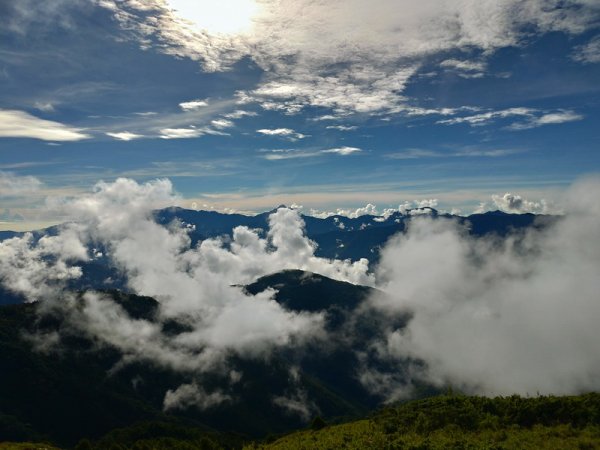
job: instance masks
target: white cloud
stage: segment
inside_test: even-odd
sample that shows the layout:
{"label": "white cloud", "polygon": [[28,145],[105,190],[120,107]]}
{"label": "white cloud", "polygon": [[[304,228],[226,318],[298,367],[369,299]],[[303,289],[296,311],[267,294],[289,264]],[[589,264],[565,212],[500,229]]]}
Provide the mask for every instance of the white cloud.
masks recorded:
{"label": "white cloud", "polygon": [[305,158],[320,156],[323,153],[316,151],[305,151],[297,149],[273,149],[269,150],[265,150],[261,151],[261,157],[267,160],[271,160],[271,161],[292,159]]}
{"label": "white cloud", "polygon": [[118,140],[127,141],[143,138],[145,136],[138,134],[125,131],[124,131],[122,132],[105,132],[107,133],[105,134]]}
{"label": "white cloud", "polygon": [[72,127],[61,123],[38,118],[22,111],[0,109],[0,137],[27,138],[38,139],[48,141],[78,141],[92,137],[84,133],[83,129]]}
{"label": "white cloud", "polygon": [[[566,198],[565,216],[542,230],[531,229],[505,240],[471,238],[455,221],[425,219],[413,220],[406,235],[399,235],[392,239],[383,251],[378,274],[388,296],[373,298],[373,305],[393,317],[411,311],[413,316],[405,329],[387,329],[385,339],[373,344],[372,351],[385,361],[403,362],[412,357],[425,363],[409,367],[408,378],[423,380],[441,386],[450,384],[466,391],[490,395],[519,393],[566,394],[597,390],[599,386],[596,375],[600,370],[600,357],[596,351],[597,335],[596,317],[600,315],[597,268],[600,264],[600,179],[592,178],[574,184]],[[405,386],[398,381],[390,384],[388,394],[393,395],[393,389]],[[370,367],[371,375],[386,375]]]}
{"label": "white cloud", "polygon": [[[265,108],[295,114],[306,106],[325,107],[338,113],[399,113],[411,103],[403,95],[407,83],[418,71],[422,61],[433,55],[475,49],[487,57],[499,48],[524,45],[532,29],[541,34],[554,31],[578,35],[596,25],[599,13],[598,5],[588,0],[509,0],[502,2],[491,0],[468,0],[461,2],[447,0],[405,1],[400,8],[396,1],[375,0],[367,4],[362,0],[311,1],[307,0],[265,0],[260,3],[261,11],[254,18],[252,32],[247,34],[212,34],[184,22],[173,13],[165,0],[149,0],[143,3],[133,0],[119,2],[104,0],[103,4],[112,11],[123,27],[133,32],[144,45],[150,46],[154,36],[161,43],[159,49],[165,53],[200,61],[207,71],[225,70],[248,54],[266,73],[265,81],[258,88],[241,94],[243,101],[256,101]],[[478,76],[485,62],[479,58],[473,62],[467,55],[445,61],[466,76]]]}
{"label": "white cloud", "polygon": [[269,160],[282,160],[304,158],[323,156],[329,154],[336,154],[342,156],[346,156],[363,151],[361,149],[354,147],[341,147],[337,148],[318,150],[285,149],[273,149],[260,151],[262,158]]}
{"label": "white cloud", "polygon": [[404,215],[414,215],[429,214],[431,209],[438,205],[438,199],[419,199],[421,200],[407,201],[399,205],[398,209],[392,208],[386,208],[381,212],[376,205],[369,203],[363,207],[355,208],[357,209],[338,208],[334,211],[321,211],[314,208],[310,210],[310,215],[314,217],[323,218],[334,216],[344,216],[350,218],[357,218],[366,215],[378,216],[377,221],[381,221],[386,219],[394,213],[398,212]]}
{"label": "white cloud", "polygon": [[191,127],[189,128],[166,128],[160,130],[160,137],[163,139],[183,139],[194,138],[199,137],[206,133],[202,130],[197,128]]}
{"label": "white cloud", "polygon": [[441,62],[440,66],[447,69],[451,69],[457,72],[459,76],[467,78],[479,78],[483,76],[486,69],[486,63],[481,61],[463,60],[452,59],[448,59]]}
{"label": "white cloud", "polygon": [[537,110],[530,108],[517,107],[513,108],[509,108],[504,110],[490,111],[473,115],[440,120],[436,123],[450,125],[466,123],[472,126],[485,125],[497,119],[502,119],[510,117],[533,117]]}
{"label": "white cloud", "polygon": [[179,103],[180,108],[184,111],[194,111],[206,106],[208,106],[208,102],[207,100],[203,100],[197,99],[198,100],[193,100],[185,102]]}
{"label": "white cloud", "polygon": [[[248,297],[240,287],[263,275],[285,269],[297,268],[356,283],[371,284],[375,281],[368,273],[368,260],[354,262],[322,259],[314,256],[315,244],[305,236],[303,220],[297,211],[281,208],[269,216],[269,229],[265,238],[245,227],[236,227],[230,240],[218,238],[204,240],[192,248],[187,228],[178,224],[165,227],[154,222],[153,210],[177,203],[170,181],[164,179],[140,185],[129,179],[119,179],[113,183],[98,183],[92,193],[54,204],[57,214],[76,220],[63,226],[57,236],[45,237],[36,242],[31,235],[0,242],[0,280],[7,289],[24,294],[31,301],[42,296],[57,307],[62,307],[66,318],[78,329],[102,343],[116,347],[127,355],[127,361],[146,360],[176,370],[199,373],[221,367],[227,354],[233,351],[245,357],[265,356],[275,347],[300,344],[322,335],[323,316],[319,314],[294,313],[283,308],[273,299],[274,290]],[[105,294],[85,294],[80,308],[75,308],[64,288],[64,282],[82,275],[76,262],[88,259],[87,248],[101,244],[113,266],[126,276],[131,290],[142,295],[152,296],[160,301],[158,323],[132,319]],[[160,321],[175,318],[191,325],[191,331],[174,336],[162,334]]]}
{"label": "white cloud", "polygon": [[239,119],[245,117],[253,117],[259,115],[255,112],[251,111],[239,110],[235,110],[235,111],[231,113],[225,114],[222,116],[228,119],[234,119],[232,120]]}
{"label": "white cloud", "polygon": [[278,128],[276,129],[261,129],[257,130],[257,134],[258,133],[269,136],[274,136],[283,137],[293,141],[295,140],[302,139],[308,137],[307,135],[300,133],[288,128]]}
{"label": "white cloud", "polygon": [[231,120],[223,119],[216,119],[211,121],[212,126],[219,129],[229,128],[234,126],[234,124]]}
{"label": "white cloud", "polygon": [[355,126],[335,125],[329,125],[331,126],[326,126],[326,129],[334,129],[340,131],[352,131],[357,129],[359,127]]}
{"label": "white cloud", "polygon": [[0,242],[0,281],[7,290],[22,295],[30,301],[34,301],[52,297],[56,290],[61,288],[67,280],[81,277],[81,269],[71,264],[75,261],[84,261],[88,259],[86,250],[80,242],[74,232],[69,231],[57,236],[45,236],[36,242],[31,233],[27,233],[21,238],[8,239]]}
{"label": "white cloud", "polygon": [[515,130],[521,130],[528,129],[550,124],[557,124],[580,120],[585,117],[572,111],[568,110],[546,111],[541,111],[536,109],[521,107],[515,107],[503,110],[493,111],[489,111],[468,116],[448,118],[437,121],[438,124],[452,125],[464,123],[473,126],[480,126],[487,125],[499,119],[505,119],[513,117],[526,119],[521,122],[515,122],[508,126],[508,129]]}
{"label": "white cloud", "polygon": [[562,110],[557,112],[547,113],[523,123],[518,123],[512,124],[509,128],[516,130],[520,130],[534,128],[545,125],[554,124],[559,124],[576,121],[583,120],[584,116],[568,110]]}

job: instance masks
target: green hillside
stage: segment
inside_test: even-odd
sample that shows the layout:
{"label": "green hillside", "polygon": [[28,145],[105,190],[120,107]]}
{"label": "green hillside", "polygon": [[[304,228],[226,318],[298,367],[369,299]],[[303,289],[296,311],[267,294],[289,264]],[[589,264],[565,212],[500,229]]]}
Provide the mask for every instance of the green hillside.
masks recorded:
{"label": "green hillside", "polygon": [[316,419],[313,423],[313,429],[293,433],[270,443],[247,445],[246,449],[414,449],[600,449],[600,394],[587,394],[582,396],[524,398],[517,396],[491,398],[448,395],[410,402],[399,406],[385,409],[366,419],[348,423],[328,426]]}

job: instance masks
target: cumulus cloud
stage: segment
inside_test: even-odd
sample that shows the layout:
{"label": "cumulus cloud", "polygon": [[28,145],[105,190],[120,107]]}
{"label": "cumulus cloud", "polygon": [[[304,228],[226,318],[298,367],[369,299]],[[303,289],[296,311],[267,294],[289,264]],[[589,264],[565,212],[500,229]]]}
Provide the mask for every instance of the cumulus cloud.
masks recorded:
{"label": "cumulus cloud", "polygon": [[42,119],[29,114],[23,111],[0,109],[0,137],[25,138],[37,139],[47,141],[77,141],[90,138],[91,136],[85,133],[83,129],[72,127],[58,122]]}
{"label": "cumulus cloud", "polygon": [[546,200],[542,199],[538,202],[525,199],[518,195],[506,193],[503,195],[492,195],[492,199],[494,204],[499,210],[510,213],[539,213],[544,214],[548,212],[548,206]]}
{"label": "cumulus cloud", "polygon": [[31,233],[27,233],[22,237],[8,239],[0,242],[0,282],[6,289],[31,301],[35,301],[50,297],[64,287],[66,281],[77,278],[81,276],[81,268],[71,263],[78,261],[84,261],[88,259],[87,251],[73,232],[66,232],[58,236],[45,236],[36,241]]}
{"label": "cumulus cloud", "polygon": [[[411,311],[412,317],[405,329],[387,329],[385,339],[372,344],[372,350],[384,361],[401,363],[407,370],[408,380],[420,379],[440,386],[451,385],[470,392],[489,394],[529,393],[564,394],[597,390],[600,361],[596,347],[598,336],[596,319],[600,314],[597,268],[600,264],[600,181],[597,177],[578,182],[570,189],[565,201],[565,216],[542,229],[532,229],[503,240],[470,238],[461,226],[450,220],[413,219],[406,234],[394,237],[382,252],[378,275],[388,296],[372,298],[373,307],[393,315]],[[385,372],[370,368],[364,380],[389,379]],[[388,395],[393,395],[393,388],[403,388],[402,382],[389,383]]]}
{"label": "cumulus cloud", "polygon": [[438,203],[438,199],[420,199],[422,200],[405,201],[396,208],[385,208],[381,210],[375,205],[371,203],[355,209],[345,208],[338,208],[334,211],[321,211],[314,208],[310,210],[310,215],[314,217],[323,218],[334,216],[344,216],[350,218],[357,218],[366,215],[376,216],[375,221],[382,221],[388,218],[395,213],[399,213],[405,215],[414,215],[429,214],[432,209],[436,207]]}
{"label": "cumulus cloud", "polygon": [[351,218],[357,218],[366,215],[379,215],[376,205],[370,203],[362,207],[360,207],[354,210],[348,209],[342,209],[338,208],[335,212],[320,213],[315,210],[310,211],[313,213],[315,217],[328,217],[333,215],[337,215],[344,216]]}

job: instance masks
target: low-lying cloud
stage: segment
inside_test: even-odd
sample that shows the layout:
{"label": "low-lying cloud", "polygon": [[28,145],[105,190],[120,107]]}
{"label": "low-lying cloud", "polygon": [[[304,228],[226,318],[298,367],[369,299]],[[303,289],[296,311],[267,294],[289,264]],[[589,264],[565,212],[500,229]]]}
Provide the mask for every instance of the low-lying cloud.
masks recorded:
{"label": "low-lying cloud", "polygon": [[[371,299],[373,306],[392,315],[412,311],[413,317],[405,329],[389,330],[384,341],[373,343],[372,348],[385,361],[405,361],[413,377],[440,386],[450,385],[472,392],[488,394],[537,393],[565,394],[599,389],[600,357],[596,349],[599,336],[596,317],[600,317],[598,268],[600,264],[600,180],[596,177],[577,182],[566,196],[566,215],[551,226],[515,234],[505,240],[471,238],[457,222],[443,219],[418,218],[412,221],[406,234],[394,236],[383,251],[377,274],[385,286],[388,297]],[[400,383],[390,383],[386,395],[407,395]],[[389,379],[384,372],[371,371],[365,379]]]}
{"label": "low-lying cloud", "polygon": [[[165,393],[164,409],[195,407],[204,410],[225,401],[235,401],[226,390],[207,392],[198,377],[210,371],[231,379],[230,356],[266,359],[277,348],[299,348],[316,340],[328,340],[324,314],[288,311],[274,300],[275,291],[267,290],[251,297],[240,287],[263,275],[285,269],[302,269],[358,284],[375,285],[387,293],[370,298],[367,306],[360,309],[358,321],[370,312],[388,318],[376,335],[361,343],[356,376],[372,392],[388,400],[410,395],[412,383],[417,381],[484,394],[535,393],[569,393],[597,389],[600,364],[596,318],[600,316],[598,269],[600,262],[600,179],[596,177],[577,182],[564,198],[565,215],[542,227],[533,227],[506,237],[472,237],[458,220],[427,215],[410,218],[407,231],[392,238],[382,251],[380,263],[374,272],[365,259],[354,263],[315,257],[316,244],[307,238],[299,211],[282,207],[269,216],[269,229],[264,232],[239,226],[228,236],[206,239],[192,247],[188,225],[176,222],[162,226],[154,220],[154,210],[179,202],[170,182],[164,179],[142,184],[126,179],[97,184],[91,193],[54,205],[58,213],[73,218],[54,235],[37,237],[30,233],[0,242],[0,282],[3,287],[32,301],[41,300],[41,311],[59,311],[72,329],[89,337],[99,346],[112,346],[123,354],[120,365],[141,361],[190,375],[184,384]],[[101,255],[126,278],[130,291],[156,299],[160,303],[154,319],[132,318],[109,294],[89,291],[80,295],[67,291],[68,282],[82,276],[81,265]],[[271,400],[273,404],[304,418],[315,410],[301,383]],[[394,211],[433,208],[437,202],[433,199],[406,203]],[[508,194],[495,200],[519,209],[527,201]],[[164,332],[163,325],[173,319],[184,327],[178,335]],[[60,345],[60,336],[55,336],[43,346]],[[374,212],[374,205],[367,205],[357,215]]]}
{"label": "low-lying cloud", "polygon": [[[164,227],[154,222],[153,209],[176,203],[177,199],[168,180],[139,184],[129,179],[120,179],[113,183],[98,183],[91,194],[64,201],[56,209],[78,221],[63,225],[56,236],[45,236],[38,240],[30,233],[0,242],[0,280],[5,288],[30,300],[46,300],[55,308],[59,308],[72,326],[100,343],[118,348],[124,356],[123,363],[142,360],[178,371],[198,372],[219,370],[226,372],[225,360],[229,354],[236,353],[245,357],[263,357],[276,347],[297,345],[323,335],[323,315],[292,312],[283,308],[273,299],[274,291],[268,290],[253,296],[248,296],[240,285],[254,281],[257,277],[288,268],[297,268],[322,273],[331,277],[363,284],[373,284],[374,280],[368,273],[368,261],[332,261],[314,256],[315,244],[305,236],[301,217],[296,210],[281,208],[269,217],[269,230],[263,239],[258,231],[236,226],[231,238],[207,239],[192,247],[187,228],[178,222]],[[104,255],[127,278],[129,288],[138,294],[152,297],[161,302],[156,322],[132,318],[105,293],[87,292],[79,299],[65,290],[66,282],[82,275],[79,264],[93,258],[90,248],[104,248]],[[161,322],[175,319],[190,329],[173,337],[163,332]],[[165,408],[172,408],[176,400],[191,389],[174,391],[165,398]],[[211,399],[211,394],[194,396]]]}

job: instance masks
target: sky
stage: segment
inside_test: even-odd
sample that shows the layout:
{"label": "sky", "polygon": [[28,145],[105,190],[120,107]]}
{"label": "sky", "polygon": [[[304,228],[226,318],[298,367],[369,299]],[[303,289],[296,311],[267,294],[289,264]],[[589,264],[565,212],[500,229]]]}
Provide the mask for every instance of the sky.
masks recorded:
{"label": "sky", "polygon": [[598,171],[600,132],[600,3],[596,0],[394,0],[230,0],[221,2],[181,0],[54,0],[50,2],[0,0],[0,229],[32,229],[62,220],[54,205],[66,197],[76,197],[91,192],[99,181],[111,182],[124,177],[141,183],[168,177],[177,193],[176,202],[187,208],[250,212],[269,210],[280,203],[302,205],[305,212],[353,211],[372,203],[378,212],[410,202],[428,202],[441,209],[464,213],[519,204],[515,211],[553,212],[553,203],[575,180]]}

